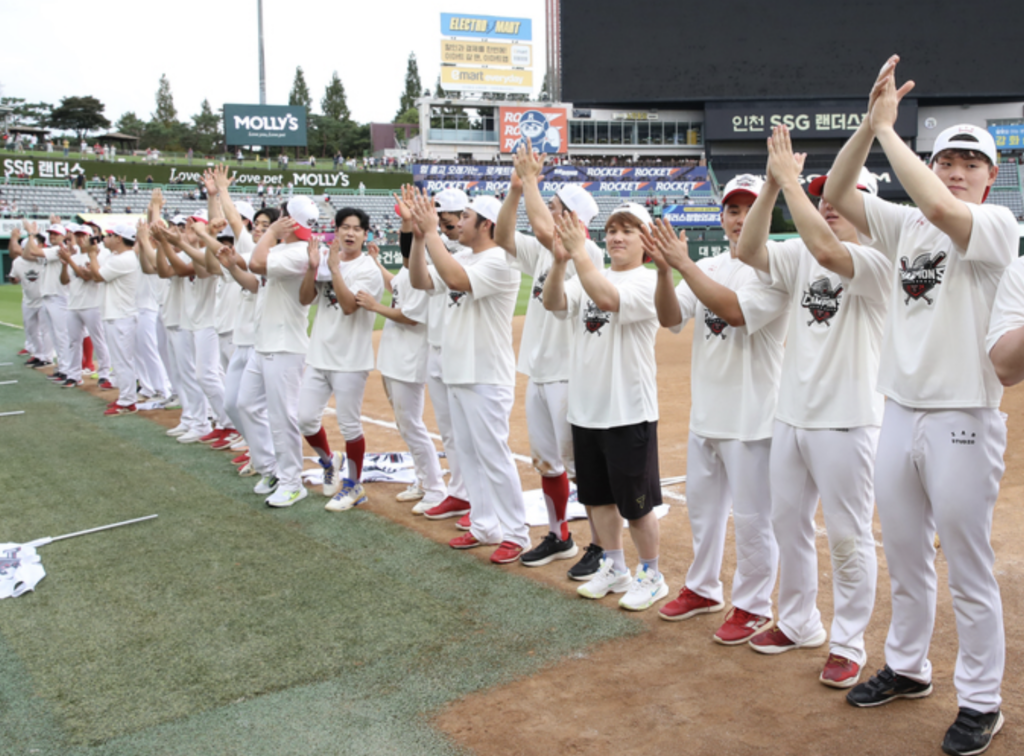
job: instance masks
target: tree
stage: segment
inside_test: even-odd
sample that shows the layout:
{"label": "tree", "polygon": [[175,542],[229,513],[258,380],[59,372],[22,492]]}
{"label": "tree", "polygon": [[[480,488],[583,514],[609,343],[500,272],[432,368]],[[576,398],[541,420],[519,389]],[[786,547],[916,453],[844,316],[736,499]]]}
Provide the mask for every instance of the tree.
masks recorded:
{"label": "tree", "polygon": [[24,98],[4,97],[0,99],[0,105],[11,107],[13,111],[9,119],[9,124],[26,126],[45,127],[49,122],[50,115],[53,109],[52,104],[42,102],[36,103],[28,103]]}
{"label": "tree", "polygon": [[146,123],[137,117],[134,112],[130,111],[123,114],[114,126],[117,132],[141,137],[144,133],[146,129]]}
{"label": "tree", "polygon": [[170,126],[177,122],[177,112],[174,104],[169,82],[165,74],[161,74],[159,85],[156,95],[156,112],[151,116],[154,120],[166,126]]}
{"label": "tree", "polygon": [[351,121],[351,115],[347,103],[344,87],[335,70],[331,80],[325,89],[324,95],[321,101],[321,108],[324,116],[339,121]]}
{"label": "tree", "polygon": [[222,121],[221,117],[213,112],[208,99],[204,99],[201,105],[200,113],[192,116],[193,124],[190,137],[187,141],[187,146],[202,154],[210,154],[214,152],[217,145],[221,140],[220,126]]}
{"label": "tree", "polygon": [[415,53],[411,52],[408,60],[404,91],[400,99],[400,104],[395,117],[396,119],[411,108],[415,107],[416,100],[422,96],[424,90],[419,74]]}
{"label": "tree", "polygon": [[82,97],[68,97],[62,98],[60,105],[53,110],[49,119],[49,124],[58,129],[75,131],[78,141],[82,141],[88,132],[109,128],[112,123],[102,114],[106,106],[92,95]]}
{"label": "tree", "polygon": [[306,108],[307,122],[311,119],[312,113],[312,99],[301,66],[297,66],[292,89],[289,95],[289,105],[300,105]]}

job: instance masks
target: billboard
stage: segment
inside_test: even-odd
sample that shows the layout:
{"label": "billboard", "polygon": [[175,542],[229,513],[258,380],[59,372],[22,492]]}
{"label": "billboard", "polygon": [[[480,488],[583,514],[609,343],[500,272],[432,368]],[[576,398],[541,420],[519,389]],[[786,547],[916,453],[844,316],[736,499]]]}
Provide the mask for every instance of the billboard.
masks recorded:
{"label": "billboard", "polygon": [[568,116],[565,108],[510,107],[500,107],[499,112],[499,148],[501,153],[510,153],[515,152],[523,138],[530,138],[534,150],[540,153],[561,154],[567,153],[568,137],[567,130]]}
{"label": "billboard", "polygon": [[674,227],[707,227],[720,225],[721,206],[709,204],[707,205],[671,205],[663,208],[662,217]]}
{"label": "billboard", "polygon": [[443,66],[441,70],[441,85],[443,89],[465,92],[497,92],[527,94],[531,93],[533,88],[533,73],[529,70],[486,68],[475,68]]}
{"label": "billboard", "polygon": [[996,125],[988,126],[988,130],[992,136],[998,150],[1024,150],[1024,124],[1012,124],[1008,125]]}
{"label": "billboard", "polygon": [[[704,138],[709,141],[740,140],[759,140],[771,135],[772,128],[777,125],[787,125],[794,139],[846,139],[854,133],[866,116],[866,100],[861,100],[741,102],[708,102],[705,107]],[[901,103],[895,129],[901,137],[912,138],[917,136],[917,101],[908,99]]]}
{"label": "billboard", "polygon": [[281,146],[307,146],[306,112],[304,106],[278,106],[231,104],[224,104],[224,131],[226,144],[232,146],[264,145]]}
{"label": "billboard", "polygon": [[533,91],[532,47],[529,43],[532,39],[532,23],[530,19],[441,13],[441,68],[440,85],[445,91],[529,94]]}
{"label": "billboard", "polygon": [[532,45],[470,40],[441,40],[441,64],[462,65],[472,65],[506,67],[532,67]]}
{"label": "billboard", "polygon": [[445,37],[465,37],[481,39],[531,41],[532,37],[532,20],[527,18],[514,18],[478,15],[441,13],[441,34]]}

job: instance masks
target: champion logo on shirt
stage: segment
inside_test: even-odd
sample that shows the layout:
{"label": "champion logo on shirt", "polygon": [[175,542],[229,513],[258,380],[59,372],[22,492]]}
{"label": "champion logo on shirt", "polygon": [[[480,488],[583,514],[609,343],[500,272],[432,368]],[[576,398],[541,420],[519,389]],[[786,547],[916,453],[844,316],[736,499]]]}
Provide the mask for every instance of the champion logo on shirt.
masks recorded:
{"label": "champion logo on shirt", "polygon": [[598,308],[592,300],[588,300],[584,312],[584,322],[587,333],[597,333],[599,337],[601,328],[610,321],[610,314]]}
{"label": "champion logo on shirt", "polygon": [[550,271],[546,271],[542,274],[534,279],[534,284],[532,290],[532,297],[537,300],[542,300],[543,286],[546,279]]}
{"label": "champion logo on shirt", "polygon": [[330,307],[337,309],[339,308],[338,299],[333,287],[332,283],[329,282],[325,284],[324,295],[327,300]]}
{"label": "champion logo on shirt", "polygon": [[843,288],[842,284],[833,289],[828,277],[822,277],[810,285],[809,290],[804,293],[800,304],[809,310],[813,318],[807,322],[808,326],[818,323],[823,323],[830,328],[830,321],[838,311]]}
{"label": "champion logo on shirt", "polygon": [[25,272],[25,277],[28,281],[33,282],[37,281],[39,278],[39,273],[36,269],[31,269]]}
{"label": "champion logo on shirt", "polygon": [[723,340],[727,337],[724,332],[729,323],[719,317],[709,310],[705,309],[705,324],[710,333],[705,335],[706,340],[719,335]]}
{"label": "champion logo on shirt", "polygon": [[465,296],[467,292],[459,291],[449,291],[449,299],[450,297],[449,307],[453,306],[460,307],[462,302],[462,300]]}
{"label": "champion logo on shirt", "polygon": [[907,257],[902,257],[900,263],[900,272],[902,287],[906,295],[905,304],[909,305],[910,301],[922,299],[929,305],[933,304],[933,299],[927,295],[934,287],[942,283],[942,276],[944,272],[947,253],[939,251],[933,255],[923,254],[915,258],[911,266]]}

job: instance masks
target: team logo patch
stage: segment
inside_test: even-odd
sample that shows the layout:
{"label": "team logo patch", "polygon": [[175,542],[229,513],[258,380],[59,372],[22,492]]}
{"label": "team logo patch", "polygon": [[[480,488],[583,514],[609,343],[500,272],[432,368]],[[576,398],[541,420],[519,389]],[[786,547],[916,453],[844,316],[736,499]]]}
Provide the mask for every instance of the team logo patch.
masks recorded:
{"label": "team logo patch", "polygon": [[716,336],[720,337],[724,340],[726,336],[724,332],[729,324],[709,310],[705,309],[705,324],[709,332],[705,337],[706,340]]}
{"label": "team logo patch", "polygon": [[838,311],[844,286],[840,285],[833,289],[828,277],[822,277],[811,284],[808,291],[804,293],[801,302],[801,306],[807,308],[813,318],[807,322],[808,326],[818,323],[824,323],[830,327],[830,321]]}
{"label": "team logo patch", "polygon": [[906,294],[905,305],[912,300],[924,299],[930,306],[934,300],[927,295],[934,287],[942,283],[942,277],[945,267],[946,252],[938,252],[933,255],[923,254],[915,258],[911,266],[907,257],[902,257],[900,263],[900,272],[902,287]]}
{"label": "team logo patch", "polygon": [[394,283],[392,283],[392,294],[391,307],[396,309],[400,309],[399,298],[399,290],[398,286]]}
{"label": "team logo patch", "polygon": [[543,286],[546,279],[550,271],[546,271],[542,274],[534,279],[534,284],[532,290],[532,297],[536,300],[542,300]]}
{"label": "team logo patch", "polygon": [[323,294],[331,308],[339,309],[338,299],[331,282],[327,282],[324,287]]}
{"label": "team logo patch", "polygon": [[450,297],[449,307],[455,306],[456,307],[461,307],[462,299],[466,296],[466,292],[460,291],[449,291],[449,299]]}
{"label": "team logo patch", "polygon": [[29,269],[31,270],[26,271],[25,277],[28,281],[33,282],[37,281],[40,277],[38,271],[34,269]]}
{"label": "team logo patch", "polygon": [[587,333],[596,333],[600,336],[600,329],[609,322],[611,315],[597,307],[591,300],[588,300],[584,312],[584,323]]}
{"label": "team logo patch", "polygon": [[13,549],[7,549],[0,552],[0,576],[6,576],[16,571],[21,564],[20,553],[20,547]]}

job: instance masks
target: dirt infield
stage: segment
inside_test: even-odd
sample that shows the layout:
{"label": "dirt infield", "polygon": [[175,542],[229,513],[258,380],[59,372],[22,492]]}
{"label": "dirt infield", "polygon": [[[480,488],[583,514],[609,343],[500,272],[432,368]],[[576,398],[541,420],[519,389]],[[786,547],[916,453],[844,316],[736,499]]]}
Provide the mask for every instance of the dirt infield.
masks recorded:
{"label": "dirt infield", "polygon": [[[931,651],[935,691],[929,699],[896,702],[875,710],[858,710],[844,703],[844,693],[822,686],[817,679],[828,648],[801,650],[774,657],[757,654],[746,646],[723,647],[710,640],[725,612],[676,623],[661,622],[653,609],[642,615],[651,632],[635,638],[605,644],[584,657],[565,660],[537,675],[497,689],[482,691],[450,705],[434,723],[460,744],[482,756],[574,754],[937,754],[944,731],[956,716],[957,704],[952,682],[957,636],[941,550],[937,560],[940,583],[937,618]],[[1024,635],[1024,547],[1018,537],[1024,518],[1018,506],[1024,494],[1024,386],[1006,392],[1002,409],[1010,415],[1005,477],[995,515],[993,539],[1004,606],[1007,653],[1003,711],[1008,721],[989,753],[1024,753],[1024,682],[1021,678]],[[662,477],[685,475],[692,324],[676,337],[664,329],[658,335],[659,449]],[[669,500],[673,509],[662,521],[661,567],[675,596],[692,556],[691,536],[684,503]],[[401,485],[370,484],[368,508],[442,543],[457,534],[452,520],[433,522],[409,514],[410,505],[393,500]],[[875,611],[867,635],[867,672],[883,665],[883,646],[889,620],[889,581],[883,549],[878,548],[879,574]],[[831,574],[827,543],[819,513],[819,607],[827,628],[832,619]],[[524,410],[526,379],[519,375],[509,443],[515,453],[530,457]],[[579,584],[565,578],[566,561],[539,568],[504,566],[573,595]],[[363,416],[386,422],[394,421],[377,372],[369,376]],[[369,452],[404,449],[396,430],[369,423],[364,427]],[[722,573],[727,590],[736,564],[731,529]],[[525,464],[519,465],[523,489],[539,488],[539,475]],[[177,423],[177,411],[145,413],[166,427]],[[578,522],[571,528],[582,546],[590,541],[587,524]],[[335,423],[327,421],[327,433],[335,448],[344,448]],[[635,565],[636,555],[626,538],[627,562]],[[431,432],[437,432],[429,402],[426,417]],[[486,560],[491,549],[478,549],[468,554]],[[544,536],[547,528],[533,528],[534,543]],[[514,323],[517,350],[523,318]],[[316,506],[321,499],[315,495],[302,504]],[[879,544],[882,537],[876,516],[874,533]],[[602,600],[612,608],[617,596]]]}

